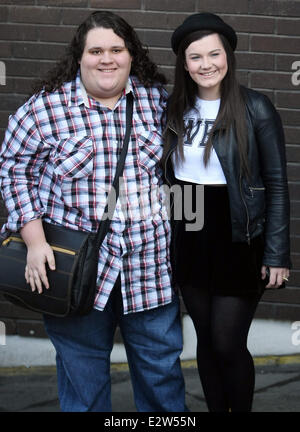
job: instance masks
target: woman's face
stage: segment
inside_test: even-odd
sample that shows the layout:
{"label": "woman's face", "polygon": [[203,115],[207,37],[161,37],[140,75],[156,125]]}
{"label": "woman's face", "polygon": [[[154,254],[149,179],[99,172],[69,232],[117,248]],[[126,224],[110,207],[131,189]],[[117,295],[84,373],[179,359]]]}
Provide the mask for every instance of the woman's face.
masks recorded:
{"label": "woman's face", "polygon": [[113,29],[99,27],[91,30],[87,33],[86,41],[83,53],[80,62],[81,78],[88,94],[97,100],[107,102],[111,101],[112,105],[117,101],[126,85],[131,69],[132,58],[125,44],[124,40],[114,33]]}
{"label": "woman's face", "polygon": [[212,100],[220,98],[220,91],[221,83],[227,73],[228,67],[226,53],[218,34],[214,33],[193,42],[189,45],[185,52],[185,68],[198,86],[198,94],[203,99]]}

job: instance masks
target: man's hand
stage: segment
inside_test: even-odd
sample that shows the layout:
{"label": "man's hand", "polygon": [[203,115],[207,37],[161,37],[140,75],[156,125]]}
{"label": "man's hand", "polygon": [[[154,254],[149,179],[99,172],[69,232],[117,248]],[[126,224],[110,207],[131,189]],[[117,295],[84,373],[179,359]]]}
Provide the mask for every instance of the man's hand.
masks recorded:
{"label": "man's hand", "polygon": [[50,246],[46,241],[41,219],[37,219],[32,221],[31,221],[24,225],[21,230],[21,235],[28,249],[27,258],[27,264],[25,270],[25,276],[26,282],[30,284],[32,291],[38,290],[41,294],[43,284],[48,290],[49,284],[46,272],[46,266],[48,263],[50,270],[55,270],[55,260],[52,248]]}
{"label": "man's hand", "polygon": [[55,270],[55,261],[53,251],[48,243],[44,242],[45,243],[37,244],[28,247],[27,260],[27,264],[25,270],[25,276],[26,282],[30,284],[32,291],[38,290],[39,293],[42,293],[42,285],[44,285],[46,289],[49,289],[49,282],[46,273],[46,264],[48,264],[51,270]]}

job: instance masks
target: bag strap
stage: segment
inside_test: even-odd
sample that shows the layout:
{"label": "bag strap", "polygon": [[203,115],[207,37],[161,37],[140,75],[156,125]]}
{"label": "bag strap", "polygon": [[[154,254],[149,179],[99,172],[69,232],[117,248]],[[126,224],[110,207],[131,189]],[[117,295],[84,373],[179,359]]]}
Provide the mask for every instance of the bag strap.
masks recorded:
{"label": "bag strap", "polygon": [[[112,185],[111,191],[109,192],[106,204],[101,221],[100,221],[95,240],[96,241],[95,246],[98,251],[108,231],[111,221],[108,214],[108,209],[112,217],[113,215],[116,203],[118,199],[119,193],[119,180],[123,173],[125,162],[126,157],[128,150],[129,141],[130,137],[132,124],[133,104],[133,96],[131,92],[126,95],[126,131],[122,149],[120,155],[118,162],[114,179]],[[111,192],[114,190],[115,194]]]}

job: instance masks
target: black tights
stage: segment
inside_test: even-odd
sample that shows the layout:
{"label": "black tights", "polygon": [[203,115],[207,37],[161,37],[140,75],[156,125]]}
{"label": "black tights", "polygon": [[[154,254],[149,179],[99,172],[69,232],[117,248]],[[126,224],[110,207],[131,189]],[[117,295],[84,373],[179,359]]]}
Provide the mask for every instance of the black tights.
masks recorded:
{"label": "black tights", "polygon": [[197,336],[197,359],[198,369],[209,412],[247,412],[251,411],[254,390],[255,374],[253,359],[247,348],[247,336],[260,296],[245,297],[212,295],[199,289],[199,287],[187,286],[181,290],[184,302],[194,324]]}

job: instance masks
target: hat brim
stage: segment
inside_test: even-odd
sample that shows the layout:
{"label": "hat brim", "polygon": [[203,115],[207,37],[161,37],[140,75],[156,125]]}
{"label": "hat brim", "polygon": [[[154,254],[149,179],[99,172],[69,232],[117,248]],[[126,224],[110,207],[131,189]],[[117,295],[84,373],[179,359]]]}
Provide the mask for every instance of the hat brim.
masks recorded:
{"label": "hat brim", "polygon": [[237,37],[236,33],[232,27],[227,24],[217,16],[212,14],[205,14],[203,13],[190,16],[175,30],[171,38],[171,45],[174,52],[177,55],[180,43],[191,33],[201,30],[210,30],[217,33],[224,35],[228,41],[233,51],[236,49],[237,43]]}

